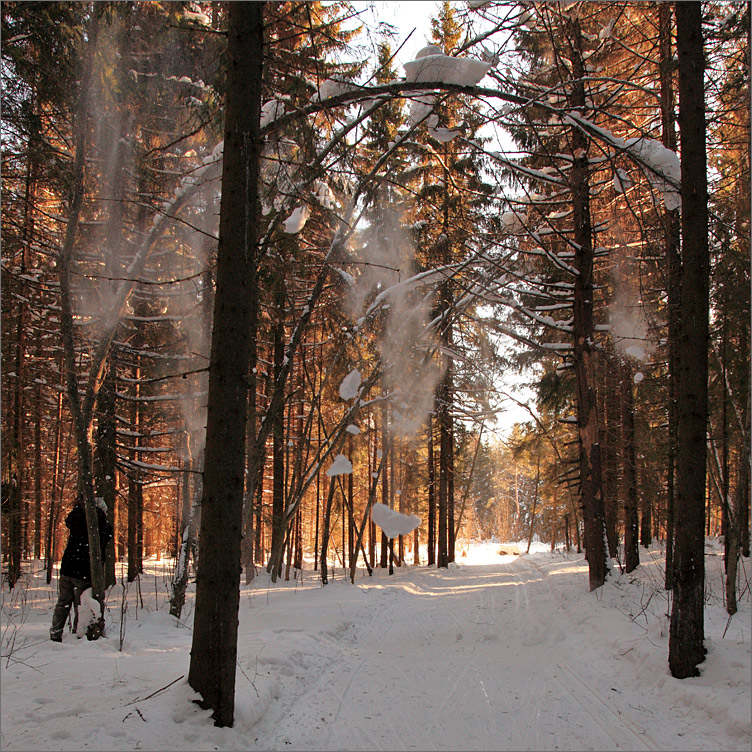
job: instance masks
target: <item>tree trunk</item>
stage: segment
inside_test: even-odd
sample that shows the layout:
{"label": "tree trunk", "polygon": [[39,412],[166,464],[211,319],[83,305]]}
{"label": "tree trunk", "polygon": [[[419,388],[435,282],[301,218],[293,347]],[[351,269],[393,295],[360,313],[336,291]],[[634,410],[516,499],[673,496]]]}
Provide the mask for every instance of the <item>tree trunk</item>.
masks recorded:
{"label": "tree trunk", "polygon": [[624,362],[621,369],[621,399],[623,463],[623,477],[622,475],[625,532],[624,539],[624,555],[626,573],[632,572],[640,564],[639,553],[637,488],[633,382],[632,368]]}
{"label": "tree trunk", "polygon": [[328,583],[327,551],[329,542],[332,504],[335,490],[336,476],[331,476],[330,479],[322,528],[322,537],[320,557],[321,578],[323,586]]}
{"label": "tree trunk", "polygon": [[248,410],[246,434],[247,447],[246,474],[246,484],[244,506],[243,536],[241,545],[242,551],[242,566],[245,572],[245,583],[249,585],[255,576],[254,555],[254,503],[259,477],[263,473],[263,469],[254,476],[252,466],[249,461],[256,437],[257,415],[257,376],[258,354],[257,340],[258,330],[258,299],[255,295],[251,302],[252,306],[249,315],[249,335],[250,347],[248,381]]}
{"label": "tree trunk", "polygon": [[43,494],[42,473],[41,429],[42,417],[42,412],[41,408],[42,396],[41,384],[37,383],[35,399],[34,464],[34,559],[39,560],[42,555],[42,498]]}
{"label": "tree trunk", "polygon": [[[272,420],[272,528],[271,551],[276,552],[283,546],[286,533],[284,516],[285,470],[285,425],[284,406],[282,402],[272,415],[267,415],[267,420]],[[273,358],[274,384],[280,380],[285,354],[284,329],[285,291],[284,268],[277,268],[274,286],[274,305]],[[278,556],[278,565],[273,577],[281,575],[282,556]]]}
{"label": "tree trunk", "polygon": [[371,509],[376,499],[379,476],[381,475],[384,465],[383,455],[377,469],[373,474],[367,503],[362,524],[356,535],[355,550],[356,554],[350,566],[350,580],[354,584],[357,559],[357,551],[362,549],[364,558],[369,576],[372,574],[373,562],[372,552],[369,550],[370,564],[366,556],[366,552],[363,546],[363,536],[367,524],[369,528],[371,534],[374,524],[371,520]]}
{"label": "tree trunk", "polygon": [[194,531],[192,510],[194,505],[191,500],[191,486],[190,479],[193,462],[190,432],[186,432],[184,466],[181,488],[180,539],[176,566],[171,589],[169,614],[179,619],[182,613],[188,579],[189,559],[193,547]]}
{"label": "tree trunk", "polygon": [[88,42],[80,88],[80,94],[75,117],[75,155],[68,207],[68,214],[64,239],[58,262],[60,283],[61,323],[65,380],[65,389],[72,417],[77,451],[79,492],[83,495],[89,542],[92,596],[100,605],[100,615],[104,610],[105,584],[101,556],[92,467],[92,422],[99,366],[90,370],[88,390],[81,400],[77,375],[71,288],[72,264],[84,191],[84,172],[89,110],[90,80],[95,52],[97,48],[101,9],[97,6],[92,16],[88,33]]}
{"label": "tree trunk", "polygon": [[616,387],[619,377],[616,356],[612,348],[599,360],[603,367],[602,395],[600,401],[603,410],[601,450],[603,492],[605,521],[608,546],[612,556],[617,557],[619,542],[619,514],[618,463],[617,450],[621,428],[619,412],[620,394]]}
{"label": "tree trunk", "polygon": [[743,510],[749,505],[750,487],[750,405],[748,396],[745,408],[745,433],[742,444],[743,449],[740,473],[735,495],[733,508],[730,512],[728,536],[726,579],[726,607],[729,615],[734,615],[737,611],[737,592],[736,583],[740,550],[742,526],[744,519]]}
{"label": "tree trunk", "polygon": [[259,162],[261,149],[260,112],[263,59],[264,2],[234,3],[228,5],[228,64],[225,115],[225,131],[216,290],[209,375],[207,424],[199,549],[200,572],[197,581],[194,627],[188,682],[202,697],[202,707],[212,708],[215,726],[233,726],[240,575],[240,552],[245,461],[245,437],[250,349],[248,334],[257,292],[256,266]]}
{"label": "tree trunk", "polygon": [[[347,478],[347,537],[348,567],[353,567],[357,558],[357,549],[354,548],[355,543],[354,534],[354,474],[350,473]],[[349,443],[349,456],[354,457],[354,448],[352,436],[350,434]]]}
{"label": "tree trunk", "polygon": [[651,499],[649,495],[643,490],[641,497],[640,540],[640,544],[648,550],[652,543],[652,535],[653,513]]}
{"label": "tree trunk", "polygon": [[[141,473],[135,463],[128,474],[128,526],[127,530],[128,552],[127,581],[132,583],[143,570],[142,551],[142,521],[141,514],[143,506],[143,489],[141,481]],[[137,322],[137,330],[134,339],[135,360],[131,375],[132,379],[131,428],[134,434],[132,441],[134,448],[131,452],[131,458],[134,463],[140,459],[138,451],[141,441],[140,371],[138,350],[143,346],[140,327]]]}
{"label": "tree trunk", "polygon": [[428,437],[427,460],[428,466],[427,470],[428,474],[428,520],[427,543],[427,563],[429,567],[436,563],[436,510],[435,487],[434,447],[433,436],[433,415],[429,412],[428,421]]}
{"label": "tree trunk", "polygon": [[[389,502],[390,494],[390,483],[388,459],[391,448],[391,443],[389,439],[388,426],[389,416],[387,403],[385,401],[382,406],[382,458],[386,464],[382,474],[382,496],[381,503],[386,506],[390,506]],[[380,544],[380,568],[386,568],[388,561],[388,540],[383,531],[381,531]]]}
{"label": "tree trunk", "polygon": [[540,475],[540,455],[538,455],[534,495],[533,504],[531,514],[529,533],[526,553],[530,553],[530,550],[534,532],[534,522],[537,506]]}
{"label": "tree trunk", "polygon": [[722,318],[721,367],[722,388],[721,407],[721,446],[722,456],[720,470],[721,470],[720,487],[722,520],[721,525],[721,534],[724,539],[724,569],[728,571],[730,529],[731,523],[729,489],[730,491],[728,455],[728,393],[727,386],[728,382],[727,363],[727,325],[726,302],[724,300]]}
{"label": "tree trunk", "polygon": [[683,261],[681,307],[681,367],[678,395],[677,487],[676,512],[682,523],[676,528],[673,575],[674,596],[670,623],[669,664],[672,675],[677,679],[700,675],[698,666],[705,658],[703,613],[704,603],[704,503],[706,480],[706,429],[708,414],[707,382],[708,358],[709,265],[703,46],[702,27],[702,5],[686,1],[676,3],[677,41],[679,68],[679,121],[681,137],[681,182],[682,210],[681,214]]}
{"label": "tree trunk", "polygon": [[[455,512],[455,478],[454,447],[454,424],[451,412],[451,404],[448,404],[449,410],[447,415],[448,423],[448,434],[447,449],[448,453],[447,470],[447,562],[455,562],[456,537]],[[450,358],[449,365],[449,371],[450,376],[449,389],[449,395],[451,400],[453,391],[453,384],[451,378],[451,366],[452,362]]]}
{"label": "tree trunk", "polygon": [[[64,456],[66,468],[69,452],[62,449],[63,418],[63,389],[59,389],[57,399],[55,425],[55,438],[53,452],[52,475],[51,483],[48,491],[50,500],[45,551],[46,559],[46,583],[50,585],[52,578],[52,571],[55,558],[56,528],[62,504],[63,492],[62,487],[64,478],[66,473],[61,472],[62,456]],[[70,444],[70,432],[66,443]]]}
{"label": "tree trunk", "polygon": [[[590,213],[590,190],[587,151],[587,137],[576,127],[571,132],[573,160],[570,176],[570,187],[572,193],[575,249],[574,266],[577,270],[574,285],[573,329],[574,333],[574,363],[577,386],[577,409],[580,485],[586,555],[589,567],[589,582],[591,591],[603,584],[609,572],[606,538],[596,394],[596,384],[593,348],[595,331],[593,318],[594,300],[594,259],[592,229]],[[569,18],[567,22],[570,42],[572,46],[572,83],[571,106],[583,112],[586,104],[583,80],[586,76],[582,48],[582,33],[578,20]]]}
{"label": "tree trunk", "polygon": [[[113,358],[99,393],[98,404],[98,416],[95,447],[95,479],[97,495],[103,499],[107,507],[109,519],[114,520],[116,497],[116,451],[116,426],[114,373],[115,367]],[[105,584],[107,588],[116,583],[114,536],[108,545],[105,566]]]}
{"label": "tree trunk", "polygon": [[[254,555],[254,505],[255,491],[257,484],[256,479],[251,479],[250,470],[246,465],[246,474],[243,513],[243,530],[241,544],[241,565],[245,575],[245,585],[251,584],[255,576]],[[255,374],[249,378],[249,399],[246,438],[246,460],[250,457],[251,449],[255,443],[255,411],[256,407],[255,392]],[[255,349],[255,344],[251,347]]]}
{"label": "tree trunk", "polygon": [[[677,433],[677,414],[676,405],[679,380],[680,356],[679,340],[681,321],[681,273],[680,240],[680,217],[678,209],[665,209],[663,217],[663,231],[666,256],[668,331],[668,430],[669,434],[667,464],[666,560],[665,588],[671,590],[673,579],[674,519]],[[662,144],[670,149],[677,150],[674,115],[673,70],[674,66],[671,39],[671,3],[659,3],[660,92],[662,121]]]}
{"label": "tree trunk", "polygon": [[438,505],[438,546],[437,567],[446,568],[449,562],[449,547],[448,528],[450,523],[449,516],[449,468],[451,434],[449,422],[449,373],[447,369],[444,374],[437,389],[436,406],[436,412],[439,431],[439,482]]}

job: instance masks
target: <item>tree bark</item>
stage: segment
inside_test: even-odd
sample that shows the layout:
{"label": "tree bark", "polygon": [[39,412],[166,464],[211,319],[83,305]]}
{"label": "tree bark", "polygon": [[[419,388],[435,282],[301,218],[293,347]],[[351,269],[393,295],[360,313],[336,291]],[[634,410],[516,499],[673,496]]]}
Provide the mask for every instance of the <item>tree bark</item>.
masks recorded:
{"label": "tree bark", "polygon": [[439,431],[439,482],[438,505],[438,544],[437,567],[446,568],[450,560],[450,549],[449,528],[453,523],[449,516],[450,509],[449,496],[450,498],[451,448],[452,437],[450,409],[451,377],[448,365],[438,387],[436,398],[436,412]]}
{"label": "tree bark", "polygon": [[429,567],[436,563],[436,510],[435,487],[434,447],[433,436],[433,414],[429,412],[428,421],[428,435],[427,460],[428,466],[427,470],[428,474],[428,520],[427,543],[427,563]]}
{"label": "tree bark", "polygon": [[[676,404],[679,379],[680,357],[679,339],[681,316],[681,271],[680,242],[680,217],[678,209],[665,210],[663,217],[663,230],[666,255],[668,330],[668,430],[669,434],[667,464],[666,560],[665,588],[671,589],[673,581],[674,519],[677,433],[677,415]],[[659,3],[660,100],[661,104],[662,142],[668,149],[676,150],[676,140],[674,110],[673,75],[674,66],[671,39],[671,3]]]}
{"label": "tree bark", "polygon": [[[389,435],[389,418],[388,405],[385,401],[382,405],[382,458],[386,464],[382,474],[382,494],[381,503],[389,507],[390,482],[388,457],[392,446]],[[380,568],[386,568],[388,563],[388,540],[383,531],[381,531],[380,542]]]}
{"label": "tree bark", "polygon": [[240,575],[240,553],[245,461],[245,426],[247,410],[251,312],[257,292],[256,268],[259,160],[261,151],[260,120],[263,60],[264,2],[245,3],[237,2],[228,5],[228,64],[225,116],[225,132],[217,276],[209,376],[207,424],[194,628],[188,682],[202,697],[202,707],[211,708],[216,726],[233,726]]}
{"label": "tree bark", "polygon": [[530,553],[530,550],[534,532],[534,523],[538,500],[538,496],[540,476],[540,456],[538,453],[535,485],[533,503],[531,514],[527,548],[526,553]]}
{"label": "tree bark", "polygon": [[632,369],[627,363],[623,363],[621,371],[621,407],[622,421],[623,473],[622,480],[623,486],[624,520],[625,527],[624,544],[624,553],[625,569],[627,573],[632,572],[640,563],[639,552],[637,486],[634,410],[634,393]]}
{"label": "tree bark", "polygon": [[[110,363],[109,369],[101,387],[98,402],[98,416],[95,449],[95,479],[97,495],[103,499],[106,504],[110,521],[114,521],[116,498],[116,426],[114,370],[114,358]],[[108,545],[105,567],[105,584],[107,588],[116,583],[114,536]]]}
{"label": "tree bark", "polygon": [[619,545],[619,530],[618,446],[621,429],[620,412],[620,392],[616,385],[619,379],[618,370],[618,359],[612,348],[600,360],[603,372],[602,391],[599,401],[602,407],[601,454],[605,523],[608,546],[612,556],[616,557]]}
{"label": "tree bark", "polygon": [[[285,424],[284,405],[282,401],[272,414],[267,414],[266,419],[272,421],[272,523],[271,550],[276,553],[283,546],[286,534],[284,514],[285,474]],[[282,371],[285,354],[284,328],[285,312],[285,280],[284,257],[281,257],[275,273],[273,299],[274,310],[273,345],[273,374],[274,384],[278,385],[282,379]],[[274,577],[281,575],[282,556],[278,556],[277,568]]]}
{"label": "tree bark", "polygon": [[104,611],[105,586],[101,555],[92,466],[92,416],[101,363],[91,369],[89,380],[89,386],[83,400],[80,395],[76,367],[76,349],[74,337],[71,282],[71,269],[84,193],[87,127],[89,112],[90,82],[94,56],[97,48],[101,10],[98,6],[92,16],[88,34],[88,45],[80,87],[80,94],[75,117],[75,154],[68,208],[68,214],[64,239],[58,262],[60,280],[61,328],[63,348],[66,396],[72,417],[77,451],[78,471],[78,488],[83,497],[88,531],[92,596],[100,605],[100,614]]}
{"label": "tree bark", "polygon": [[192,510],[190,477],[193,464],[191,440],[191,433],[187,430],[185,438],[185,455],[183,459],[183,468],[181,487],[180,536],[176,566],[171,588],[169,614],[179,619],[181,615],[185,600],[185,595],[188,579],[189,560],[193,544],[194,530]]}
{"label": "tree bark", "polygon": [[729,519],[727,551],[726,582],[726,607],[728,615],[734,615],[738,608],[736,583],[739,557],[741,548],[741,534],[745,516],[743,510],[749,506],[750,484],[750,404],[748,396],[745,408],[745,432],[742,443],[743,450],[739,478],[735,493],[733,509],[729,510]]}
{"label": "tree bark", "polygon": [[331,512],[336,484],[336,476],[332,476],[330,479],[324,516],[323,519],[321,548],[320,557],[321,578],[323,586],[328,583],[328,577],[327,552],[330,535]]}
{"label": "tree bark", "polygon": [[[589,569],[589,582],[591,591],[603,585],[609,572],[606,538],[596,395],[595,368],[593,350],[595,329],[593,320],[594,298],[594,258],[590,202],[590,192],[586,136],[576,127],[572,132],[572,144],[573,161],[570,176],[570,187],[572,192],[575,248],[574,265],[577,270],[574,285],[573,331],[574,335],[574,363],[577,385],[577,406],[580,488],[584,525],[584,541]],[[572,93],[570,97],[572,107],[584,111],[585,103],[584,79],[586,74],[582,49],[582,32],[578,20],[569,18],[567,22],[570,42],[572,46]]]}
{"label": "tree bark", "polygon": [[[135,463],[128,474],[128,524],[127,531],[128,551],[127,582],[133,582],[143,570],[142,551],[142,527],[143,489],[141,479],[141,473]],[[137,322],[137,328],[134,340],[134,361],[131,374],[132,381],[131,424],[131,429],[134,433],[133,442],[134,447],[131,451],[131,459],[136,463],[140,458],[138,451],[141,441],[140,371],[138,350],[143,346],[143,342],[141,329]]]}
{"label": "tree bark", "polygon": [[255,577],[254,554],[254,540],[255,536],[254,525],[254,502],[256,490],[259,480],[258,475],[253,475],[253,468],[248,461],[251,455],[251,450],[255,443],[257,420],[257,375],[258,353],[257,339],[258,331],[258,297],[252,300],[253,305],[250,312],[249,333],[250,347],[248,381],[248,407],[246,433],[247,448],[246,469],[246,485],[244,505],[243,537],[241,547],[242,566],[245,572],[245,583],[249,584]]}
{"label": "tree bark", "polygon": [[683,259],[681,307],[681,365],[678,394],[677,492],[676,511],[683,524],[676,527],[673,575],[674,596],[670,622],[669,667],[674,678],[685,678],[699,675],[698,665],[704,660],[704,540],[706,469],[706,430],[708,415],[708,394],[707,389],[709,326],[709,266],[703,38],[702,33],[702,5],[686,1],[676,3],[677,41],[679,68],[679,122],[681,137],[681,183],[682,209],[681,216]]}

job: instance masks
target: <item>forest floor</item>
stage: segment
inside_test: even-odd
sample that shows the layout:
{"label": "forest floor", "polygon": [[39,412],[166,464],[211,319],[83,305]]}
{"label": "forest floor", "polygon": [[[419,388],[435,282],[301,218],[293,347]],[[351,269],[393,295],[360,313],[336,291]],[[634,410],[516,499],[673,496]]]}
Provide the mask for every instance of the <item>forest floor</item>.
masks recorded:
{"label": "forest floor", "polygon": [[20,588],[3,593],[0,747],[11,750],[750,750],[751,677],[749,559],[743,560],[741,609],[730,622],[723,607],[722,560],[716,543],[708,546],[705,631],[708,654],[700,678],[673,680],[667,668],[669,599],[662,587],[664,561],[660,549],[641,550],[642,565],[629,576],[616,570],[602,589],[588,593],[586,564],[581,555],[551,552],[536,544],[531,555],[499,555],[499,544],[470,544],[449,570],[412,566],[359,574],[353,587],[337,568],[335,579],[322,589],[316,573],[307,568],[298,579],[271,585],[264,573],[241,591],[235,726],[216,729],[186,683],[191,649],[192,591],[180,623],[167,613],[171,562],[149,561],[139,583],[109,591],[107,636],[93,643],[66,632],[61,645],[47,639],[57,583],[45,585],[40,561],[31,563]]}

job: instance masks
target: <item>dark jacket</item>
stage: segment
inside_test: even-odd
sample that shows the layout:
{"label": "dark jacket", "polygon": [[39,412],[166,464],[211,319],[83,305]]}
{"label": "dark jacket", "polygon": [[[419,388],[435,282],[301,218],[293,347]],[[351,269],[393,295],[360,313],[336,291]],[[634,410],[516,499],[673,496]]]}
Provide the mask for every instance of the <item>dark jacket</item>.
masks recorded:
{"label": "dark jacket", "polygon": [[[80,504],[76,504],[66,519],[66,525],[71,533],[62,558],[60,574],[76,578],[91,582],[91,573],[89,555],[88,532],[84,507]],[[97,506],[97,511],[102,561],[104,561],[107,544],[112,536],[113,526],[108,522],[104,511]]]}

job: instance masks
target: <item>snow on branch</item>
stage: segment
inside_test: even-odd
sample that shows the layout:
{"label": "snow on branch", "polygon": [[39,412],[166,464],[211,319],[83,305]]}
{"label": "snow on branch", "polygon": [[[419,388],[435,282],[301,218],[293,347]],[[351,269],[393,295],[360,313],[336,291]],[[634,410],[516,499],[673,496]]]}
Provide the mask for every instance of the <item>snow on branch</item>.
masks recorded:
{"label": "snow on branch", "polygon": [[[681,166],[678,154],[655,140],[647,137],[636,137],[625,139],[617,136],[607,129],[599,126],[575,112],[563,113],[562,118],[612,147],[616,150],[628,156],[647,170],[647,175],[650,182],[657,190],[661,191],[665,205],[668,210],[681,208]],[[617,171],[617,190],[628,188],[623,171]]]}

